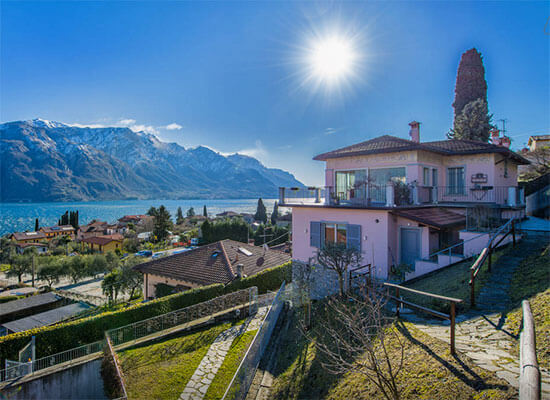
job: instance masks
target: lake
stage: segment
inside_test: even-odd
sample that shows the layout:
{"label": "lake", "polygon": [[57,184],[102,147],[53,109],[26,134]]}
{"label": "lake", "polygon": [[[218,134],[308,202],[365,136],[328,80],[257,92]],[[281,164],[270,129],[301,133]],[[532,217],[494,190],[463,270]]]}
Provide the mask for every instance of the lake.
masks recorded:
{"label": "lake", "polygon": [[[209,215],[213,215],[226,211],[255,213],[258,199],[248,199],[208,200],[129,200],[86,202],[58,202],[36,203],[0,203],[0,235],[16,231],[33,231],[35,218],[39,218],[40,226],[49,226],[57,224],[59,217],[68,210],[79,210],[79,224],[85,224],[94,219],[98,219],[113,223],[119,218],[125,215],[145,214],[150,207],[163,205],[168,209],[172,216],[175,216],[178,207],[182,208],[184,215],[189,207],[194,207],[196,213],[201,215],[205,204]],[[275,199],[263,199],[269,216],[272,211]]]}

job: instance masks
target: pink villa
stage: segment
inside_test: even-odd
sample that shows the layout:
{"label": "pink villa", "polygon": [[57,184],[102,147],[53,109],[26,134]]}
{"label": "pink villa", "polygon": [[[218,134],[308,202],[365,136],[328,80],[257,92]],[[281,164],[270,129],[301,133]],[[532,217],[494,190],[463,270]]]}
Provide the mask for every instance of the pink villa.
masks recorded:
{"label": "pink villa", "polygon": [[497,130],[492,132],[492,143],[457,140],[446,140],[420,143],[419,122],[410,122],[410,140],[386,135],[316,156],[314,160],[325,161],[325,188],[280,188],[279,199],[281,206],[292,208],[292,258],[297,261],[306,262],[315,255],[317,249],[327,242],[342,242],[361,250],[364,265],[370,264],[377,279],[387,280],[392,278],[393,267],[408,263],[412,269],[405,279],[414,278],[456,262],[479,252],[487,243],[490,229],[501,225],[511,217],[523,217],[525,208],[524,194],[517,184],[517,166],[530,162],[509,149],[509,141],[500,136]]}

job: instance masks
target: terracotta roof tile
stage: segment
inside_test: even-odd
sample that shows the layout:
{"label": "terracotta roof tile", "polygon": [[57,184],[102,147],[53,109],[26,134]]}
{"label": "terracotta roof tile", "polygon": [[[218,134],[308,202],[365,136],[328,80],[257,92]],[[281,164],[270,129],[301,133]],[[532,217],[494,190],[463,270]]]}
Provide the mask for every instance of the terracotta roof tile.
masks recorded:
{"label": "terracotta roof tile", "polygon": [[[263,248],[227,239],[199,247],[199,248],[182,253],[150,261],[136,266],[135,269],[145,273],[168,277],[178,280],[195,283],[201,285],[207,285],[217,283],[227,283],[236,278],[236,264],[243,264],[245,275],[250,276],[268,268],[280,265],[290,260],[290,255],[276,250],[264,250]],[[239,251],[241,247],[245,252]]]}
{"label": "terracotta roof tile", "polygon": [[384,135],[370,140],[315,156],[313,160],[329,160],[327,159],[364,155],[406,151],[415,150],[423,150],[445,155],[460,155],[471,154],[498,153],[506,155],[512,158],[520,164],[529,164],[530,162],[521,156],[505,147],[487,143],[467,140],[447,140],[419,143],[404,139],[388,135]]}
{"label": "terracotta roof tile", "polygon": [[102,236],[96,236],[92,237],[84,238],[80,241],[82,242],[100,245],[105,245],[113,241],[121,242],[123,238],[121,235],[111,235],[109,236],[106,235]]}

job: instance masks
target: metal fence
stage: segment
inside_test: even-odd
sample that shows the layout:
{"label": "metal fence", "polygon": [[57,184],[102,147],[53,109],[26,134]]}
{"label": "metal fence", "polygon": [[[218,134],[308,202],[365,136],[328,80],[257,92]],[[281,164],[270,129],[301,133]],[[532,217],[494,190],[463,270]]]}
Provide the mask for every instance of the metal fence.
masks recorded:
{"label": "metal fence", "polygon": [[276,325],[280,314],[283,307],[285,298],[284,294],[285,288],[285,283],[284,281],[279,290],[275,296],[266,315],[246,353],[230,383],[222,399],[245,399],[253,380],[258,366]]}
{"label": "metal fence", "polygon": [[[222,296],[175,311],[118,328],[106,331],[115,346],[130,341],[195,320],[212,317],[230,309],[238,309],[248,306],[251,314],[256,312],[258,306],[257,301],[258,295],[257,287],[252,287]],[[60,364],[70,362],[89,355],[102,352],[106,343],[105,339],[38,359],[31,362],[22,362],[6,360],[5,368],[0,371],[0,382],[21,377]]]}
{"label": "metal fence", "polygon": [[93,354],[101,352],[105,344],[105,339],[58,353],[37,359],[31,362],[24,363],[11,361],[6,360],[6,367],[4,370],[0,370],[0,381],[4,381],[17,378],[23,376],[34,373],[43,369],[51,367],[60,364],[73,361],[80,358]]}
{"label": "metal fence", "polygon": [[116,346],[168,329],[193,321],[201,319],[209,319],[213,317],[218,313],[225,312],[229,309],[233,308],[237,309],[243,306],[255,307],[257,292],[257,287],[252,287],[225,295],[200,303],[190,306],[165,314],[140,321],[121,327],[106,331],[114,346]]}

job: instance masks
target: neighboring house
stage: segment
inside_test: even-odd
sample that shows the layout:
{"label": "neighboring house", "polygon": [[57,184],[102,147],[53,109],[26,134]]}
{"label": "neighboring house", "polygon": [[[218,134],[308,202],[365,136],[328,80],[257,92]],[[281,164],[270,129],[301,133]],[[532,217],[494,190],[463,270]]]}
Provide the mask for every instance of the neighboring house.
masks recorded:
{"label": "neighboring house", "polygon": [[43,232],[48,240],[59,237],[68,236],[74,238],[76,231],[72,225],[63,225],[59,226],[44,227],[40,228],[40,232]]}
{"label": "neighboring house", "polygon": [[241,217],[241,214],[237,213],[233,211],[224,211],[224,212],[216,214],[216,217],[221,218],[230,218]]}
{"label": "neighboring house", "polygon": [[282,227],[290,227],[292,222],[292,215],[291,213],[288,213],[281,215],[277,218],[276,223],[277,226]]}
{"label": "neighboring house", "polygon": [[529,137],[527,145],[530,151],[534,151],[541,148],[546,147],[550,147],[550,135],[534,135],[536,136],[531,136]]}
{"label": "neighboring house", "polygon": [[104,235],[106,230],[109,225],[107,222],[95,220],[88,224],[80,226],[77,235],[77,239],[80,240],[91,237],[99,236]]}
{"label": "neighboring house", "polygon": [[244,221],[249,224],[252,224],[255,220],[254,214],[248,213],[242,213],[240,214]]}
{"label": "neighboring house", "polygon": [[[314,160],[325,161],[325,188],[280,188],[280,207],[292,207],[292,258],[306,263],[326,242],[340,242],[361,250],[364,265],[371,264],[375,277],[385,280],[391,278],[392,267],[402,264],[410,265],[413,271],[407,275],[407,280],[458,261],[476,251],[484,239],[470,240],[475,234],[466,230],[468,222],[503,221],[510,217],[524,215],[525,205],[523,191],[517,184],[517,166],[530,162],[503,146],[472,141],[448,140],[420,143],[419,123],[413,121],[410,132],[411,140],[386,135],[316,156]],[[455,244],[451,255],[433,254]],[[473,217],[477,211],[482,217]]]}
{"label": "neighboring house", "polygon": [[178,254],[154,260],[133,267],[144,274],[144,287],[143,292],[146,299],[155,298],[156,285],[161,284],[171,285],[177,292],[217,283],[226,284],[240,277],[253,275],[266,269],[280,265],[290,260],[290,255],[280,251],[268,249],[226,239]]}
{"label": "neighboring house", "polygon": [[46,235],[42,232],[36,232],[32,231],[34,232],[18,232],[12,233],[9,237],[13,242],[18,243],[27,243],[34,242],[42,240],[46,240]]}
{"label": "neighboring house", "polygon": [[16,246],[16,250],[18,254],[23,254],[26,249],[29,248],[35,248],[37,251],[39,255],[47,254],[48,252],[48,245],[44,243],[24,242],[26,243],[17,243]]}
{"label": "neighboring house", "polygon": [[101,252],[99,253],[114,252],[118,249],[122,251],[122,245],[123,239],[122,235],[104,235],[102,236],[97,236],[86,238],[81,240],[81,243],[85,243],[89,246],[91,250]]}
{"label": "neighboring house", "polygon": [[126,215],[119,219],[118,220],[120,225],[125,226],[126,226],[130,223],[134,224],[135,225],[143,225],[147,223],[148,221],[152,221],[154,217],[147,215]]}

